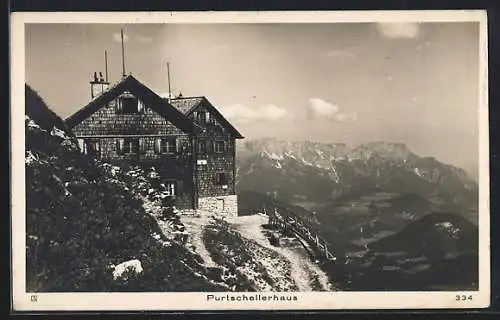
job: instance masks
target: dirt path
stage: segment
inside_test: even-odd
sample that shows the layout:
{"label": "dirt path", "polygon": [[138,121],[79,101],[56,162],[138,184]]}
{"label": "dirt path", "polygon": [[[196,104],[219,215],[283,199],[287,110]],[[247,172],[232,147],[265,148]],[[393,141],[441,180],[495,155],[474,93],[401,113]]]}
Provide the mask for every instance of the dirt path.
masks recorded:
{"label": "dirt path", "polygon": [[200,255],[204,262],[203,266],[210,267],[219,267],[219,265],[214,262],[205,246],[202,238],[203,232],[202,232],[204,227],[209,224],[209,219],[208,215],[202,215],[198,216],[181,216],[181,221],[184,225],[188,234],[188,248],[192,251]]}
{"label": "dirt path", "polygon": [[272,250],[284,257],[291,263],[291,274],[299,290],[305,292],[315,290],[311,285],[311,277],[316,277],[322,290],[329,290],[330,288],[327,276],[320,268],[308,259],[303,257],[297,252],[289,248],[277,247],[272,246],[262,231],[261,225],[267,223],[267,218],[259,215],[255,215],[249,216],[228,218],[227,221],[233,224],[243,237],[255,241],[261,246]]}

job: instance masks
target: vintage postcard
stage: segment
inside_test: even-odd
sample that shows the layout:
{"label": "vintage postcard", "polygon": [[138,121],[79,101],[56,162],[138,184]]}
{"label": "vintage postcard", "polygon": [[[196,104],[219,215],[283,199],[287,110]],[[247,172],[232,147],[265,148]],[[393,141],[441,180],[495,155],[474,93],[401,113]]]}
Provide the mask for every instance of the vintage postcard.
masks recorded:
{"label": "vintage postcard", "polygon": [[477,308],[490,306],[489,171],[487,77],[487,19],[485,11],[352,11],[348,12],[241,12],[13,13],[11,22],[12,257],[13,309],[19,311],[90,310],[289,310]]}

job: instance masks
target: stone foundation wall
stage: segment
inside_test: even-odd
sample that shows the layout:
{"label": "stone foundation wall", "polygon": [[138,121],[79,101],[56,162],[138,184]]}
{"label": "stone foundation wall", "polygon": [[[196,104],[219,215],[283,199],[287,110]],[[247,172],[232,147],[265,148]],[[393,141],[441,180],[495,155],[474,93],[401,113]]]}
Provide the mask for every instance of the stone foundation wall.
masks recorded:
{"label": "stone foundation wall", "polygon": [[199,198],[198,203],[198,209],[203,210],[209,211],[214,213],[224,215],[237,216],[238,212],[237,195],[230,195],[226,196],[204,197]]}

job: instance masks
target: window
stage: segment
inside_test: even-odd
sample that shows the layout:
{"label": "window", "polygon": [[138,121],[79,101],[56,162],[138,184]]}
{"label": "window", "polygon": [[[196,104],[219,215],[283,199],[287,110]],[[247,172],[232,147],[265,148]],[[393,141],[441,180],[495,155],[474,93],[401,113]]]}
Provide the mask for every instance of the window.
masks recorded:
{"label": "window", "polygon": [[177,185],[176,181],[168,181],[164,183],[165,189],[165,193],[170,196],[175,196],[176,194]]}
{"label": "window", "polygon": [[200,124],[206,124],[207,120],[207,113],[205,112],[199,112],[198,115],[198,120]]}
{"label": "window", "polygon": [[225,142],[223,141],[215,141],[214,149],[216,150],[213,150],[217,153],[221,153],[225,152]]}
{"label": "window", "polygon": [[117,152],[120,154],[137,154],[139,151],[139,139],[137,138],[129,138],[127,139],[121,139],[117,140]]}
{"label": "window", "polygon": [[144,106],[142,102],[135,97],[131,95],[126,95],[119,97],[117,101],[117,112],[121,114],[133,114],[142,113],[144,109]]}
{"label": "window", "polygon": [[99,156],[100,154],[100,145],[99,141],[95,141],[85,140],[84,151],[85,154],[88,154],[94,156]]}
{"label": "window", "polygon": [[87,154],[94,156],[99,156],[101,151],[100,144],[99,140],[78,139],[78,141],[79,147],[82,153]]}
{"label": "window", "polygon": [[157,140],[157,153],[169,154],[173,154],[176,153],[177,149],[177,142],[175,137],[171,138],[162,138]]}
{"label": "window", "polygon": [[215,183],[218,185],[227,185],[228,183],[228,177],[226,173],[222,172],[217,172],[215,176]]}
{"label": "window", "polygon": [[207,144],[205,140],[200,140],[202,141],[198,141],[198,152],[201,153],[206,153],[207,151]]}
{"label": "window", "polygon": [[215,129],[215,133],[219,134],[223,134],[224,132],[224,128],[222,126],[218,125],[216,125],[214,131]]}

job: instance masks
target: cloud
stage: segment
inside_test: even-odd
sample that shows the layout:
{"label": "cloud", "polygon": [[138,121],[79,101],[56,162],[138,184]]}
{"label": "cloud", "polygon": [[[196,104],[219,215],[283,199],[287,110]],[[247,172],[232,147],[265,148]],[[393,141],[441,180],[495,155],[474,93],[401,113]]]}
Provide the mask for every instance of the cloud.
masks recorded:
{"label": "cloud", "polygon": [[307,107],[307,115],[310,120],[319,119],[325,119],[330,121],[341,122],[353,122],[357,121],[357,115],[354,113],[346,113],[340,112],[339,107],[330,103],[319,98],[310,98]]}
{"label": "cloud", "polygon": [[258,121],[274,121],[282,119],[290,115],[288,111],[284,109],[273,104],[270,104],[253,108],[245,106],[241,104],[237,104],[230,106],[221,108],[221,113],[229,120],[238,121],[236,122],[246,123]]}
{"label": "cloud", "polygon": [[418,35],[419,31],[419,23],[390,23],[377,23],[376,25],[377,29],[383,36],[391,39],[398,38],[414,38]]}
{"label": "cloud", "polygon": [[310,99],[309,100],[308,109],[310,117],[319,116],[324,116],[329,117],[334,115],[340,110],[337,106],[318,98],[312,98]]}

